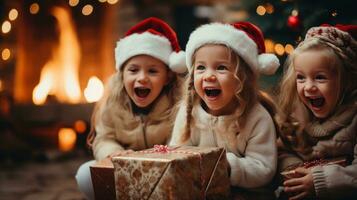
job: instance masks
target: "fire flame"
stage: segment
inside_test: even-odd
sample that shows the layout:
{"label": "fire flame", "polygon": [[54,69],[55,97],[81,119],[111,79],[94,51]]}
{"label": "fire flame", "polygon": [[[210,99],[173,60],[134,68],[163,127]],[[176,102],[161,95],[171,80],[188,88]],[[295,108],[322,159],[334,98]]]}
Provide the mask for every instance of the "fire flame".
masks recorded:
{"label": "fire flame", "polygon": [[80,60],[80,47],[69,11],[61,7],[54,7],[51,14],[58,20],[59,39],[59,43],[52,53],[52,58],[44,66],[41,72],[40,81],[33,91],[33,102],[38,105],[40,104],[44,104],[48,95],[51,94],[55,95],[58,101],[62,103],[79,103],[81,99],[81,95],[78,77],[79,64]]}
{"label": "fire flame", "polygon": [[93,76],[89,79],[87,86],[84,91],[84,95],[88,103],[97,102],[103,95],[104,91],[104,87],[102,82],[97,77]]}

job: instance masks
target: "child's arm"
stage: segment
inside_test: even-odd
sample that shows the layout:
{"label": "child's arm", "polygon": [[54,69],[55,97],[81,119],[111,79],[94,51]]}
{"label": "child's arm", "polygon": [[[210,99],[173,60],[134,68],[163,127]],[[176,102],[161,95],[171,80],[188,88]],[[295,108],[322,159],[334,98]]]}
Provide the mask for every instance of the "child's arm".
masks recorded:
{"label": "child's arm", "polygon": [[232,153],[227,153],[227,158],[231,168],[231,184],[235,186],[250,188],[259,187],[265,185],[270,182],[275,174],[277,165],[277,157],[276,136],[274,124],[268,112],[260,105],[257,106],[248,117],[247,123],[244,128],[239,134],[244,134],[246,138],[247,142],[245,153],[244,157],[238,157]]}
{"label": "child's arm", "polygon": [[102,124],[102,122],[99,122],[96,127],[96,130],[97,134],[95,140],[94,138],[93,146],[93,150],[94,156],[96,160],[101,160],[108,157],[111,154],[118,151],[123,150],[125,148],[121,146],[115,138],[115,131],[113,127],[109,127]]}

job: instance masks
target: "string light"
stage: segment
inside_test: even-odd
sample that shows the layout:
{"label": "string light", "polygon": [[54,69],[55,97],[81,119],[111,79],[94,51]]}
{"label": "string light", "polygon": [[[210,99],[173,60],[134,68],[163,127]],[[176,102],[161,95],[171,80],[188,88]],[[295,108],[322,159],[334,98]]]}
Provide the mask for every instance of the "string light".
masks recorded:
{"label": "string light", "polygon": [[259,5],[256,10],[256,13],[261,16],[265,15],[266,11],[265,7],[261,5]]}
{"label": "string light", "polygon": [[119,1],[117,0],[108,0],[106,1],[110,4],[115,4]]}
{"label": "string light", "polygon": [[9,12],[9,20],[14,21],[18,16],[18,11],[15,9],[11,9]]}
{"label": "string light", "polygon": [[284,54],[285,50],[283,45],[279,43],[275,45],[274,49],[277,54],[281,56]]}
{"label": "string light", "polygon": [[11,55],[11,53],[9,49],[7,48],[6,48],[2,50],[1,55],[3,60],[5,61],[9,59]]}
{"label": "string light", "polygon": [[93,11],[93,6],[89,4],[85,5],[82,9],[82,14],[86,16],[90,15]]}
{"label": "string light", "polygon": [[11,28],[11,23],[7,20],[6,19],[3,23],[1,29],[2,27],[2,32],[5,34],[9,32],[10,32]]}
{"label": "string light", "polygon": [[35,3],[34,3],[32,4],[31,4],[29,9],[31,14],[37,14],[39,12],[40,8],[39,4]]}
{"label": "string light", "polygon": [[69,2],[68,2],[70,6],[74,7],[78,5],[79,1],[80,0],[69,0]]}

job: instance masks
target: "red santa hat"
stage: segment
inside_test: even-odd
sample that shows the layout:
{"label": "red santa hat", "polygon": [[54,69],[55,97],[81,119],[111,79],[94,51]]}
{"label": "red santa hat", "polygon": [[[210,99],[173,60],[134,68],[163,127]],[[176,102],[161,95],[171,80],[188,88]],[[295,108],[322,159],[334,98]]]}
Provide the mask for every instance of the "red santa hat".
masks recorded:
{"label": "red santa hat", "polygon": [[191,33],[189,40],[186,46],[186,64],[188,68],[192,68],[192,56],[197,49],[206,44],[222,44],[228,46],[235,52],[254,70],[267,75],[274,74],[280,64],[278,58],[273,54],[269,54],[265,53],[264,37],[260,29],[256,26],[247,22],[239,22],[231,24],[214,23],[203,25],[199,27]]}
{"label": "red santa hat", "polygon": [[176,34],[172,28],[168,24],[161,20],[157,18],[152,17],[144,20],[140,22],[136,25],[129,29],[125,37],[118,41],[115,49],[115,53],[116,69],[119,70],[127,60],[134,56],[141,55],[149,55],[158,59],[165,63],[173,71],[178,73],[182,73],[186,71],[185,60],[185,54],[180,48]]}

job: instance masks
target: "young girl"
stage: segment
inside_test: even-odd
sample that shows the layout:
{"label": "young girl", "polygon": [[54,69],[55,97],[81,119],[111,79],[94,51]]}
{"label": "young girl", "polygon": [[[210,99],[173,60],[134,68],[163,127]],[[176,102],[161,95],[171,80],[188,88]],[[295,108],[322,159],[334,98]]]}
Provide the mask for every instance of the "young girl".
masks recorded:
{"label": "young girl", "polygon": [[[184,59],[184,54],[180,49],[175,33],[168,24],[156,18],[148,18],[131,28],[127,33],[125,37],[118,42],[115,51],[116,66],[117,72],[110,78],[107,93],[107,94],[97,106],[96,110],[93,114],[93,129],[88,138],[89,145],[91,146],[96,160],[110,159],[111,156],[132,150],[141,150],[153,147],[156,144],[166,144],[169,140],[173,125],[173,110],[172,108],[180,96],[179,83],[179,77],[175,72],[184,72],[186,69]],[[78,171],[76,176],[80,190],[84,192],[88,198],[94,199],[93,191],[89,167],[95,161],[89,161],[81,166]]]}
{"label": "young girl", "polygon": [[273,55],[264,53],[265,49],[263,36],[258,27],[246,22],[231,24],[211,23],[198,28],[191,34],[186,47],[186,64],[189,68],[189,73],[186,98],[182,103],[177,116],[170,145],[184,145],[225,147],[227,151],[227,157],[230,167],[229,172],[232,185],[247,188],[255,188],[267,184],[275,175],[277,159],[275,126],[270,115],[260,102],[261,99],[266,105],[274,105],[262,96],[257,88],[257,73],[262,72],[268,74],[274,73],[279,65],[278,59]]}
{"label": "young girl", "polygon": [[317,166],[309,169],[299,168],[295,170],[300,177],[287,180],[283,183],[285,192],[293,199],[317,198],[348,199],[357,197],[357,114],[357,89],[357,44],[356,40],[357,32],[357,26],[334,26],[325,25],[318,27],[313,27],[307,33],[305,38],[290,56],[285,74],[282,80],[280,94],[280,107],[282,112],[278,120],[282,134],[279,142],[282,152],[279,156],[279,167],[281,171],[289,167],[306,161],[342,157],[353,157],[353,162],[346,167],[334,165]]}

